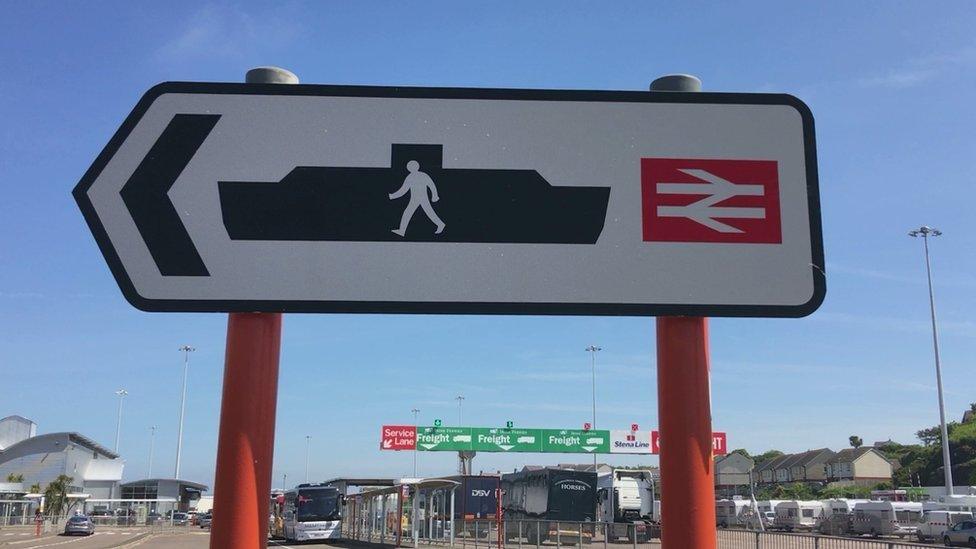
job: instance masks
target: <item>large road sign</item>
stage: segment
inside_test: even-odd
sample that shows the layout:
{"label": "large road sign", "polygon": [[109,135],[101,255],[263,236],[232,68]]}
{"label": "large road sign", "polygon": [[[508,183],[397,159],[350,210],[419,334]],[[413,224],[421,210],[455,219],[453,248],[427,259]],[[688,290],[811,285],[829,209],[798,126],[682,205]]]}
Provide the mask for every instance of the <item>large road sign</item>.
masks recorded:
{"label": "large road sign", "polygon": [[400,88],[194,83],[165,83],[149,89],[76,187],[74,194],[126,298],[138,308],[155,311],[270,311],[597,314],[679,314],[725,316],[803,316],[818,308],[825,293],[813,121],[807,106],[789,95],[751,94]]}
{"label": "large road sign", "polygon": [[[404,426],[384,425],[381,432],[381,450],[450,451],[553,453],[617,453],[621,451],[611,446],[611,432],[606,430],[574,430],[477,427],[447,427],[433,426],[416,428],[415,437],[411,439],[413,432]],[[626,450],[626,453],[650,453],[649,433],[643,431],[641,435],[648,440],[640,447],[643,451]]]}

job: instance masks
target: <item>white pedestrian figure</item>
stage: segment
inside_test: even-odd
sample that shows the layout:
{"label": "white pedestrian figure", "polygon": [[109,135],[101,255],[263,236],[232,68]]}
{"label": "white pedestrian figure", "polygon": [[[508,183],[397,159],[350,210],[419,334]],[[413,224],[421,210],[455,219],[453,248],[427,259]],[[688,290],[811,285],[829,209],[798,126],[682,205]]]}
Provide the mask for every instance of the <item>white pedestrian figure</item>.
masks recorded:
{"label": "white pedestrian figure", "polygon": [[[399,228],[391,230],[400,237],[404,236],[411,219],[418,207],[423,209],[428,217],[437,226],[434,234],[440,234],[444,229],[446,225],[436,213],[430,202],[437,202],[439,198],[436,186],[431,178],[425,172],[419,171],[421,165],[415,160],[410,160],[407,164],[408,174],[400,188],[396,192],[389,194],[389,199],[393,200],[401,197],[409,191],[410,195],[409,202],[401,217]],[[428,198],[428,188],[431,192]]]}

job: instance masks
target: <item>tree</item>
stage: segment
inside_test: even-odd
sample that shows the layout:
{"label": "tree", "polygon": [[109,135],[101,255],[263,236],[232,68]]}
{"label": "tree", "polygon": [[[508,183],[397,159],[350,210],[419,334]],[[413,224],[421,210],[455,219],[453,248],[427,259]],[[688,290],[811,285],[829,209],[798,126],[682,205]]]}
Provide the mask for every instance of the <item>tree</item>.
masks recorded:
{"label": "tree", "polygon": [[24,474],[17,474],[11,473],[7,475],[6,481],[12,483],[19,483],[23,482],[24,478]]}
{"label": "tree", "polygon": [[858,448],[862,446],[863,445],[863,441],[860,436],[852,435],[849,438],[849,440],[850,446],[854,448]]}
{"label": "tree", "polygon": [[48,515],[54,517],[59,516],[67,510],[67,493],[73,478],[63,474],[58,476],[55,480],[48,484],[44,492],[45,500],[45,510]]}
{"label": "tree", "polygon": [[768,451],[753,457],[757,466],[767,461],[775,458],[784,455],[784,453],[780,451],[776,450],[770,450]]}
{"label": "tree", "polygon": [[916,432],[916,437],[922,442],[924,446],[930,446],[939,441],[941,436],[940,428],[938,426],[920,430]]}
{"label": "tree", "polygon": [[738,448],[731,451],[730,453],[737,453],[742,455],[748,458],[752,457],[746,449],[742,448]]}

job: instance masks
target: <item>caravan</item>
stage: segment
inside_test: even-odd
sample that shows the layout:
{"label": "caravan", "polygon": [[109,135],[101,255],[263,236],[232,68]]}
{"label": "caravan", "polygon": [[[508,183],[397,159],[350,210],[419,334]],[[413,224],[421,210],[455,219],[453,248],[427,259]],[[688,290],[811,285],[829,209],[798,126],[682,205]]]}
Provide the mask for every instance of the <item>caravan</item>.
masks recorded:
{"label": "caravan", "polygon": [[752,508],[752,504],[751,500],[737,499],[731,500],[722,500],[716,501],[716,525],[723,528],[746,526],[750,518]]}
{"label": "caravan", "polygon": [[815,528],[818,532],[829,535],[845,535],[851,533],[851,522],[854,506],[858,503],[868,502],[867,500],[838,498],[832,498],[834,499],[822,500],[823,508],[823,513],[818,521]]}
{"label": "caravan", "polygon": [[890,535],[901,537],[915,535],[922,516],[923,507],[922,503],[912,502],[870,501],[856,504],[854,508],[854,516],[852,522],[852,532],[857,535],[869,534],[873,536]]}
{"label": "caravan", "polygon": [[818,520],[822,516],[824,509],[822,502],[818,501],[789,500],[778,504],[775,508],[774,528],[787,531],[805,530],[812,531]]}

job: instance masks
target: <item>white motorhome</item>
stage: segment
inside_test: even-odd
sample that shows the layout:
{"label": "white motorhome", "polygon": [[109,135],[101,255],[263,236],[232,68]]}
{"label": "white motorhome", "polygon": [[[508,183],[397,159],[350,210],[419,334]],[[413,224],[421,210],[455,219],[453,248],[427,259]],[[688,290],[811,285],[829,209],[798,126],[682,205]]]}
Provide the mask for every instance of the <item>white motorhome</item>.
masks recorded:
{"label": "white motorhome", "polygon": [[854,516],[852,522],[852,532],[857,535],[869,534],[873,536],[892,535],[903,537],[915,535],[922,517],[923,507],[922,503],[913,502],[870,501],[856,504],[854,508]]}
{"label": "white motorhome", "polygon": [[723,528],[746,526],[751,516],[752,502],[749,500],[737,499],[731,500],[720,500],[716,501],[716,525]]}
{"label": "white motorhome", "polygon": [[938,496],[938,502],[943,510],[947,511],[966,512],[972,513],[976,516],[976,495],[954,495],[952,496]]}
{"label": "white motorhome", "polygon": [[812,530],[823,513],[824,507],[820,501],[791,500],[787,500],[776,505],[773,527],[777,529],[789,531],[804,530]]}
{"label": "white motorhome", "polygon": [[610,523],[609,539],[613,540],[626,537],[631,540],[636,534],[638,542],[646,542],[651,533],[648,524],[659,520],[659,509],[656,505],[652,472],[648,470],[615,469],[599,474],[597,480],[598,521]]}
{"label": "white motorhome", "polygon": [[917,526],[916,535],[917,539],[921,542],[932,540],[941,540],[944,531],[950,528],[960,522],[973,520],[973,514],[969,512],[948,511],[940,510],[931,510],[929,511],[924,511],[921,520]]}

